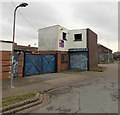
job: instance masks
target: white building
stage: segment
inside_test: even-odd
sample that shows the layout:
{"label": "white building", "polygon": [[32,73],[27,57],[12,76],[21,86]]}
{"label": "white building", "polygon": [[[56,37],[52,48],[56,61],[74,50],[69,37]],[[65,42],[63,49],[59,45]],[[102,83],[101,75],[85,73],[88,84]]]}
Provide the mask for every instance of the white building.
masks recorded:
{"label": "white building", "polygon": [[86,29],[70,30],[67,29],[59,25],[54,25],[56,26],[52,26],[44,28],[38,30],[38,47],[39,51],[67,51],[72,48],[87,48],[87,42],[86,38],[87,34]]}
{"label": "white building", "polygon": [[70,68],[72,69],[76,68],[74,69],[88,70],[92,68],[97,66],[98,62],[97,45],[97,34],[95,33],[91,30],[89,28],[83,29],[69,30],[59,25],[55,25],[55,26],[46,27],[38,30],[38,50],[41,51],[48,51],[46,52],[53,51],[59,51],[63,53],[64,52],[69,53],[63,57],[67,57],[67,55],[70,57]]}
{"label": "white building", "polygon": [[[70,31],[65,28],[58,25],[53,26],[44,28],[38,30],[38,47],[39,51],[68,51],[68,32]],[[64,40],[64,44],[63,42],[64,46],[62,47],[61,45],[61,48],[59,43],[63,41],[60,40]]]}
{"label": "white building", "polygon": [[68,49],[75,48],[87,48],[87,30],[85,29],[80,29],[76,30],[70,30],[69,33],[68,45],[69,43],[68,48]]}

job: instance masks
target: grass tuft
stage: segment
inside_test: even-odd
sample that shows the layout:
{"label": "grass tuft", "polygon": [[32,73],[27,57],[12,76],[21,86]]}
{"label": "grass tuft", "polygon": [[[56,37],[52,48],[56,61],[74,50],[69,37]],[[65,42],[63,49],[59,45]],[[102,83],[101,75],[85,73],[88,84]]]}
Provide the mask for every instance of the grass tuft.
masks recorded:
{"label": "grass tuft", "polygon": [[32,98],[38,93],[36,92],[30,92],[32,93],[20,94],[22,95],[9,96],[2,98],[2,107],[5,107],[19,102]]}

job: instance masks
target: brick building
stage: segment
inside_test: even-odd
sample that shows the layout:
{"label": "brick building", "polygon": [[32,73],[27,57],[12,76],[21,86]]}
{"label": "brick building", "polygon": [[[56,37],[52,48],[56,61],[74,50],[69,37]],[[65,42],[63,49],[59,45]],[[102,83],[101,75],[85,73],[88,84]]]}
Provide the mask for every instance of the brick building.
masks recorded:
{"label": "brick building", "polygon": [[[0,43],[1,48],[0,46],[1,61],[1,65],[2,65],[0,69],[2,71],[0,71],[2,75],[3,78],[8,78],[10,77],[11,69],[11,59],[12,47],[12,43],[14,42],[9,41],[5,41],[1,40]],[[38,51],[38,48],[30,47],[31,46],[27,46],[17,45],[15,42],[14,47],[14,55],[15,53],[14,57],[14,61],[18,63],[15,63],[14,72],[15,70],[14,77],[20,76],[18,77],[22,77],[23,75],[23,73],[24,69],[23,71],[24,65],[24,56],[25,52],[34,52]]]}
{"label": "brick building", "polygon": [[[38,30],[38,48],[27,46],[17,45],[15,42],[14,47],[14,53],[15,51],[14,58],[14,77],[30,76],[31,75],[49,73],[55,72],[59,72],[63,70],[73,69],[82,70],[89,70],[93,68],[98,66],[97,39],[97,34],[95,33],[91,30],[87,28],[88,29],[85,29],[69,30],[61,26],[57,25],[53,26],[44,28]],[[8,78],[10,77],[11,69],[11,60],[12,42],[8,41],[0,41],[0,43],[2,46],[1,50],[0,48],[0,52],[2,55],[2,68],[1,70],[3,78]]]}
{"label": "brick building", "polygon": [[11,64],[11,56],[12,46],[12,42],[8,41],[0,41],[0,47],[1,45],[0,50],[0,55],[1,53],[0,57],[1,55],[1,61],[0,72],[2,75],[2,77],[7,78],[10,76]]}
{"label": "brick building", "polygon": [[112,50],[100,44],[98,44],[98,62],[101,63],[112,63],[113,61],[113,57]]}
{"label": "brick building", "polygon": [[87,28],[88,29],[81,29],[73,30],[69,30],[59,25],[55,25],[55,26],[46,27],[38,30],[38,50],[41,52],[47,52],[48,54],[53,53],[57,53],[59,59],[56,60],[58,60],[57,65],[58,65],[57,68],[58,72],[62,70],[71,69],[85,70],[89,70],[97,66],[98,64],[97,44],[97,34],[95,33],[91,30]]}

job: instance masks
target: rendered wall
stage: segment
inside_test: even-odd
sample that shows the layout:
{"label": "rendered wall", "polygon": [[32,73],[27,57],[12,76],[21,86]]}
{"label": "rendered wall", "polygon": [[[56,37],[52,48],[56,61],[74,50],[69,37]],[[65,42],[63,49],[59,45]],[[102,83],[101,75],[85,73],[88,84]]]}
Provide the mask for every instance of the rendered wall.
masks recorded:
{"label": "rendered wall", "polygon": [[[52,26],[41,29],[38,30],[38,50],[41,51],[68,51],[68,30],[65,28],[58,25],[54,25],[56,26]],[[64,42],[64,47],[59,47],[59,44],[60,40],[64,40],[61,38],[63,38],[62,33],[65,32],[66,34],[67,42],[65,39]]]}
{"label": "rendered wall", "polygon": [[[38,32],[38,47],[39,51],[68,51],[68,49],[73,48],[87,48],[87,34],[86,29],[70,30],[67,29],[61,26],[57,25],[55,26],[48,27],[41,29],[39,29]],[[59,47],[59,41],[62,40],[63,40],[63,38],[62,33],[65,32],[66,34],[66,39],[68,40],[64,40],[64,47]],[[82,41],[74,41],[74,34],[82,34]]]}
{"label": "rendered wall", "polygon": [[[68,51],[68,46],[69,44],[68,45],[69,39],[69,30],[68,30],[65,28],[64,27],[58,26],[58,51]],[[65,32],[66,34],[66,39],[68,40],[64,40],[64,47],[59,47],[59,40],[63,40],[63,34],[61,33]]]}
{"label": "rendered wall", "polygon": [[41,51],[49,51],[49,50],[53,51],[58,50],[58,26],[51,26],[53,27],[48,27],[41,29],[38,30],[38,50]]}
{"label": "rendered wall", "polygon": [[12,51],[12,43],[4,42],[0,42],[0,51]]}
{"label": "rendered wall", "polygon": [[[79,29],[77,30],[70,30],[69,33],[69,39],[68,40],[69,44],[68,49],[75,48],[87,48],[87,36],[86,29]],[[82,41],[74,41],[74,34],[82,34]]]}

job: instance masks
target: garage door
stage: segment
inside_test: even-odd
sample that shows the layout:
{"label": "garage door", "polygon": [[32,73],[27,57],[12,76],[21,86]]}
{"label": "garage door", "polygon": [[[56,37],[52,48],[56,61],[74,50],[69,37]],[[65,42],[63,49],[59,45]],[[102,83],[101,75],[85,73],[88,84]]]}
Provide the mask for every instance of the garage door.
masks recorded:
{"label": "garage door", "polygon": [[56,56],[52,54],[41,55],[39,54],[25,54],[25,58],[24,71],[24,76],[34,75],[38,74],[49,73],[56,72]]}
{"label": "garage door", "polygon": [[70,69],[81,70],[88,70],[88,56],[87,52],[80,52],[78,53],[70,53]]}
{"label": "garage door", "polygon": [[45,54],[47,55],[42,55],[42,73],[49,73],[56,72],[56,56],[52,54]]}

